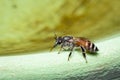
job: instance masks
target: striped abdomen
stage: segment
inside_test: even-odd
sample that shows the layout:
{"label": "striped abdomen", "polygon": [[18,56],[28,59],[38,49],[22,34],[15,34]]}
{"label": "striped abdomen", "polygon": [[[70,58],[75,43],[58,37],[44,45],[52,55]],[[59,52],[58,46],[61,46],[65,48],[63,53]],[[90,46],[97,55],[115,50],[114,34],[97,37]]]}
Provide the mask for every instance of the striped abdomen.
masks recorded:
{"label": "striped abdomen", "polygon": [[95,44],[91,42],[86,42],[85,47],[88,51],[92,52],[96,52],[99,51],[97,47],[96,45],[95,47]]}
{"label": "striped abdomen", "polygon": [[96,52],[100,50],[95,46],[96,45],[87,39],[83,37],[78,37],[73,39],[74,40],[74,44],[78,47],[80,46],[84,47],[87,51],[94,52]]}

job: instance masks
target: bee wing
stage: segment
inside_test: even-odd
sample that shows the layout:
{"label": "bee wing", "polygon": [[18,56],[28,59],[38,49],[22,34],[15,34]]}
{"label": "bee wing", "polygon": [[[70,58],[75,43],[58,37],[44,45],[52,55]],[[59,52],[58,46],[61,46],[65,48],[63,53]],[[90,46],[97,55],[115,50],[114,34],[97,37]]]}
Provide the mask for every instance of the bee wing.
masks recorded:
{"label": "bee wing", "polygon": [[85,41],[89,41],[89,39],[84,37],[79,37],[80,39]]}

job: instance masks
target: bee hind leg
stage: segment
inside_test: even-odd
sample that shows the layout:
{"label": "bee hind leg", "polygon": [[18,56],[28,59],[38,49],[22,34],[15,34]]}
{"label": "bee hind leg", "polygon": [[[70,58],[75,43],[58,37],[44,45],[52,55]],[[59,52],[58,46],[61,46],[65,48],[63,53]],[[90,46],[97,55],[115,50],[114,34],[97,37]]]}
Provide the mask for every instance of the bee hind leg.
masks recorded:
{"label": "bee hind leg", "polygon": [[86,53],[85,48],[81,46],[82,54],[87,64]]}

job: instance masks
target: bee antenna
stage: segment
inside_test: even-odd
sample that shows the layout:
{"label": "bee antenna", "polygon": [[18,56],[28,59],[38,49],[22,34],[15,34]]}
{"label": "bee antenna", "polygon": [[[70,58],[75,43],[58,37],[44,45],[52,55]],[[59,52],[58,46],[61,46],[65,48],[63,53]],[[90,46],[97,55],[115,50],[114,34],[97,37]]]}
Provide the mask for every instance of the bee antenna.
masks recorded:
{"label": "bee antenna", "polygon": [[55,32],[54,33],[54,34],[55,37],[53,38],[57,39],[57,36]]}

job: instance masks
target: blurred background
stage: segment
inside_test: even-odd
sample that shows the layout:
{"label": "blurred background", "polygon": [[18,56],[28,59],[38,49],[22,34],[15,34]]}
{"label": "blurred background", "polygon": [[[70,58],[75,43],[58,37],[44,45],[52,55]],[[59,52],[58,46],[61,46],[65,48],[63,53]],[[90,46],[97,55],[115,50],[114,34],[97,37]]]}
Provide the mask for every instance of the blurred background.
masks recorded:
{"label": "blurred background", "polygon": [[95,42],[102,40],[113,35],[118,35],[120,32],[120,0],[69,0],[0,0],[0,55],[22,54],[24,53],[24,54],[35,51],[45,51],[50,49],[50,48],[54,43],[54,32],[56,32],[58,36],[70,35],[75,36],[81,36],[86,37]]}

